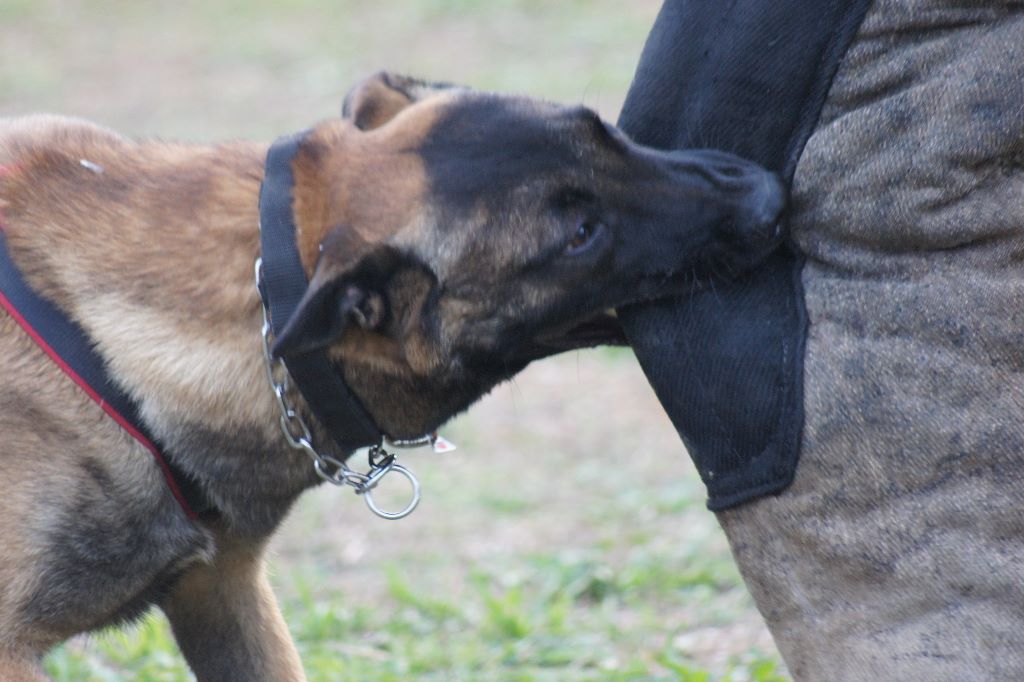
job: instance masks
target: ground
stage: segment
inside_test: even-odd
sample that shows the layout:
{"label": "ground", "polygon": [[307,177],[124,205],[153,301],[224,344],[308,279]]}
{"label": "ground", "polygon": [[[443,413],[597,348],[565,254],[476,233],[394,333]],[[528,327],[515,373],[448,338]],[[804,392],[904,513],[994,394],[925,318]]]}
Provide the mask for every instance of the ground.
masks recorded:
{"label": "ground", "polygon": [[[630,350],[577,352],[536,364],[453,423],[444,433],[460,447],[454,454],[415,452],[401,456],[423,481],[424,502],[411,518],[397,522],[378,520],[350,491],[325,488],[303,497],[275,543],[270,568],[311,680],[510,680],[785,680],[774,646],[734,567],[721,530],[704,505],[704,489]],[[344,91],[359,78],[382,68],[434,79],[591,105],[614,120],[659,3],[655,0],[439,0],[315,2],[311,0],[152,1],[0,0],[0,115],[47,111],[90,118],[127,134],[202,141],[230,138],[270,138],[337,114]],[[57,680],[189,680],[163,619],[156,614],[131,631],[77,639],[47,657],[47,668]]]}

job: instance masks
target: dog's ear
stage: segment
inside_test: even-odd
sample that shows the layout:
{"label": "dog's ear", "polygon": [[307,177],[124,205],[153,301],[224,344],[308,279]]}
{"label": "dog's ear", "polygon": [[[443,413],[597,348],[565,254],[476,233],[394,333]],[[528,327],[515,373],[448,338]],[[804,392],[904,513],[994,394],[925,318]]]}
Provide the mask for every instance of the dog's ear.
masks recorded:
{"label": "dog's ear", "polygon": [[388,314],[386,293],[387,283],[400,266],[402,258],[396,250],[386,245],[373,246],[363,241],[350,230],[338,228],[332,234],[333,239],[326,243],[306,292],[280,334],[276,338],[272,351],[275,358],[302,353],[328,346],[339,340],[346,330],[354,326],[368,330],[376,330],[384,324]]}
{"label": "dog's ear", "polygon": [[439,93],[456,87],[445,83],[431,83],[382,71],[363,80],[350,91],[345,98],[342,109],[342,116],[353,121],[354,125],[361,130],[368,131],[385,125],[404,109],[414,103]]}

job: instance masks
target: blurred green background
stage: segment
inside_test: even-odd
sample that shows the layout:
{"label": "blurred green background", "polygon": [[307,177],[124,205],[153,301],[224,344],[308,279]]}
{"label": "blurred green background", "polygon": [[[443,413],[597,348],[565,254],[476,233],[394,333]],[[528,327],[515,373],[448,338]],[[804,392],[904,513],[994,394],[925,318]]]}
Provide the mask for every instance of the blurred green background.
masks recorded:
{"label": "blurred green background", "polygon": [[[453,423],[445,433],[460,449],[444,456],[418,451],[402,457],[424,482],[424,501],[415,515],[398,523],[378,520],[350,492],[322,489],[303,497],[274,544],[271,572],[311,680],[565,681],[600,680],[783,680],[786,671],[735,569],[714,515],[704,509],[704,491],[675,433],[628,350],[607,349],[567,355],[536,364]],[[433,79],[590,105],[614,121],[660,0],[254,0],[157,2],[152,0],[0,0],[0,116],[46,111],[84,117],[131,135],[204,141],[228,138],[269,139],[336,115],[348,86],[380,68]],[[156,614],[131,630],[76,639],[47,657],[47,670],[58,680],[190,680],[163,619]]]}

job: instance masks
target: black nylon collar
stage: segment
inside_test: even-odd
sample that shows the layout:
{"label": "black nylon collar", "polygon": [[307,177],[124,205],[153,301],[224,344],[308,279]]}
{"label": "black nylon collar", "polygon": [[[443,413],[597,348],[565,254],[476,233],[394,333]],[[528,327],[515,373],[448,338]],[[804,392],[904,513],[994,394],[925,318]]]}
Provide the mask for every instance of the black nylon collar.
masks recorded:
{"label": "black nylon collar", "polygon": [[[292,207],[294,180],[292,165],[307,132],[278,138],[268,151],[259,201],[262,270],[260,293],[264,305],[269,312],[271,327],[276,337],[281,334],[309,285],[296,243],[296,229]],[[384,435],[348,387],[341,375],[322,349],[285,357],[284,362],[289,374],[316,418],[346,456],[358,448],[379,444]]]}

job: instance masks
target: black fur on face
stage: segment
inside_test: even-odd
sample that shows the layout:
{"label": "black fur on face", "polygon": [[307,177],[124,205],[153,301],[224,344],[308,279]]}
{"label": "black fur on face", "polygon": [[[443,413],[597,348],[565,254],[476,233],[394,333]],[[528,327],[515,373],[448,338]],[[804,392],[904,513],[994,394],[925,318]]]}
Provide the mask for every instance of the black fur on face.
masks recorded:
{"label": "black fur on face", "polygon": [[[362,172],[349,177],[346,189],[353,205],[372,194],[376,203],[342,206],[351,223],[331,228],[307,298],[311,309],[301,311],[282,351],[330,345],[351,387],[388,435],[407,438],[433,429],[536,359],[574,348],[627,342],[609,309],[682,292],[713,275],[735,275],[755,265],[779,243],[777,224],[786,199],[778,177],[733,155],[710,150],[663,152],[637,145],[589,109],[480,93],[392,77],[369,79],[350,97],[347,112],[357,124],[345,132],[343,144],[359,151]],[[368,228],[360,223],[375,215],[394,215],[394,223]],[[372,174],[375,182],[351,189]]]}
{"label": "black fur on face", "polygon": [[511,367],[538,357],[578,346],[625,342],[612,321],[575,328],[572,323],[591,319],[605,309],[675,293],[714,274],[738,274],[768,253],[778,240],[774,230],[784,203],[781,185],[774,175],[731,155],[712,151],[663,153],[636,145],[590,110],[473,93],[454,101],[436,121],[419,151],[427,170],[439,238],[461,246],[446,251],[458,257],[435,263],[444,290],[438,301],[442,321],[456,308],[458,336],[448,340],[477,371],[497,361]]}

